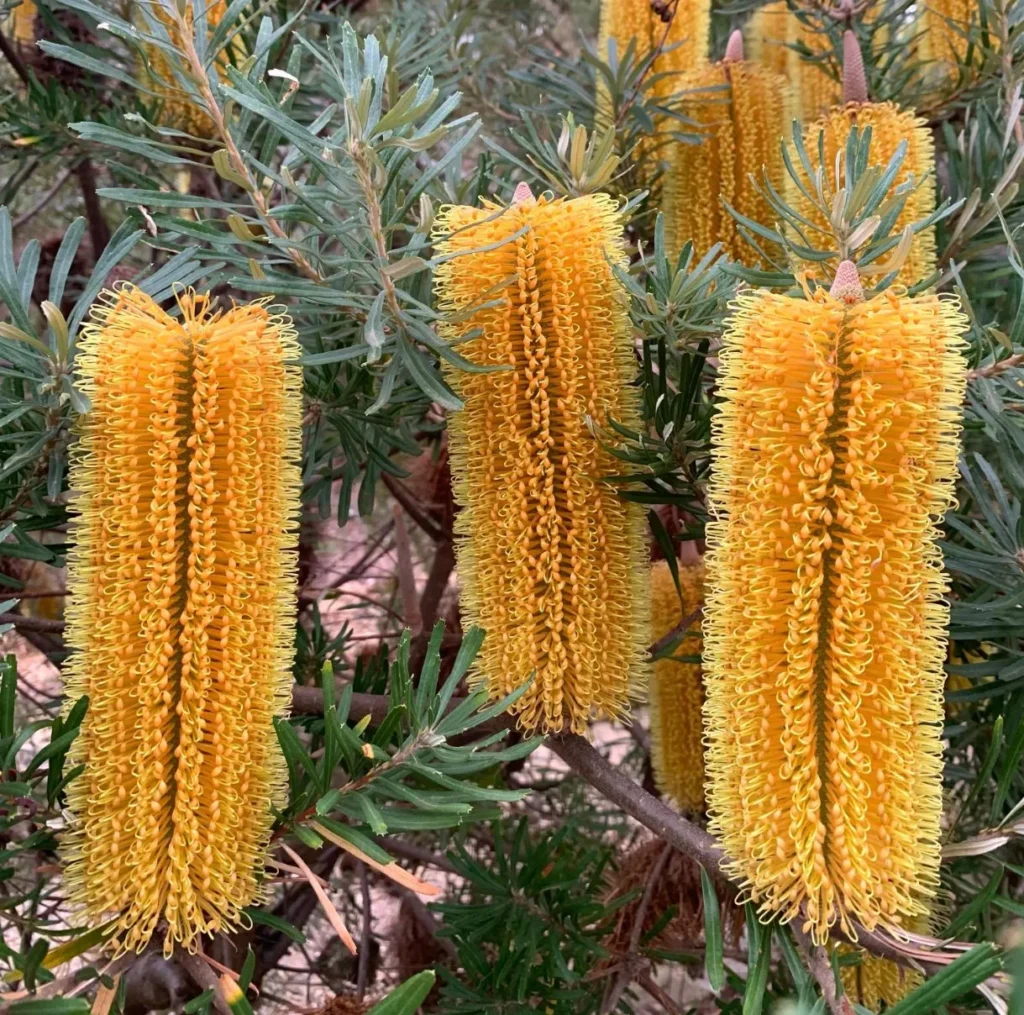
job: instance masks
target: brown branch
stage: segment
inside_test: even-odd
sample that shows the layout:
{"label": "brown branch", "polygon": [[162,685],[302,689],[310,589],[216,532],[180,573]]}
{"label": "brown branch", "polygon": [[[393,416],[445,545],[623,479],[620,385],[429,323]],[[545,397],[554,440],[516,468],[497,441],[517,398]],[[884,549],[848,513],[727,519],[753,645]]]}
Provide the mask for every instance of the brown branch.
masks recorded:
{"label": "brown branch", "polygon": [[95,173],[91,159],[84,155],[74,168],[81,190],[93,251],[93,260],[97,262],[110,241],[110,231],[103,214],[102,206],[97,194],[97,186]]}
{"label": "brown branch", "polygon": [[438,543],[450,542],[450,534],[430,519],[428,515],[419,509],[413,497],[403,483],[388,474],[382,474],[381,478],[384,484],[389,491],[421,529],[434,541]]}
{"label": "brown branch", "polygon": [[416,637],[423,629],[423,622],[419,607],[419,601],[408,533],[405,523],[403,509],[396,503],[393,507],[393,516],[395,524],[397,567],[398,584],[405,626],[409,628],[412,636]]}
{"label": "brown branch", "polygon": [[1017,353],[991,364],[968,371],[967,376],[969,380],[996,377],[1009,370],[1024,365],[1024,353]]}
{"label": "brown branch", "polygon": [[791,930],[804,960],[805,965],[817,983],[827,1006],[832,1015],[853,1015],[853,1010],[848,998],[840,995],[827,949],[815,945],[794,920],[791,926]]}
{"label": "brown branch", "polygon": [[202,991],[213,989],[213,1002],[216,1009],[224,1015],[232,1015],[231,1009],[224,998],[219,979],[207,963],[197,955],[193,955],[183,950],[179,950],[177,957],[178,962]]}
{"label": "brown branch", "polygon": [[429,632],[438,618],[440,602],[448,586],[448,582],[455,565],[454,550],[451,541],[445,541],[438,544],[430,571],[421,595],[419,607],[424,632]]}
{"label": "brown branch", "polygon": [[16,50],[2,32],[0,32],[0,51],[10,64],[17,75],[23,82],[24,84],[29,85],[31,80],[27,67],[21,59]]}
{"label": "brown branch", "polygon": [[62,633],[65,629],[65,621],[40,618],[27,617],[17,613],[0,613],[0,624],[12,624],[18,630],[52,633]]}
{"label": "brown branch", "polygon": [[362,928],[359,951],[357,973],[357,993],[360,1000],[365,996],[369,975],[369,962],[371,950],[372,926],[372,904],[367,866],[360,861],[358,865],[360,876],[362,908]]}
{"label": "brown branch", "polygon": [[683,1011],[667,993],[653,979],[649,973],[644,973],[637,979],[637,983],[667,1012],[671,1015],[683,1015]]}

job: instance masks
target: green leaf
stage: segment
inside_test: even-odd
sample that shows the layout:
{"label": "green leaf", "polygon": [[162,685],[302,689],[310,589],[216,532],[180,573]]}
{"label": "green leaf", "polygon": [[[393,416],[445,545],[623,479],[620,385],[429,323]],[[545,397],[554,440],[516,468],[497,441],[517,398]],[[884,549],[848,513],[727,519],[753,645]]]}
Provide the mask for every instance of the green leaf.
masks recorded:
{"label": "green leaf", "polygon": [[931,1015],[941,1006],[964,995],[991,976],[1000,971],[1002,964],[994,946],[988,942],[979,944],[931,977],[904,999],[888,1010],[888,1015]]}
{"label": "green leaf", "polygon": [[408,979],[372,1008],[367,1015],[412,1015],[428,995],[435,981],[435,972],[426,970]]}
{"label": "green leaf", "polygon": [[[757,941],[757,954],[749,973],[743,998],[742,1015],[761,1015],[771,960],[771,944],[773,924],[759,924],[756,935]],[[748,929],[752,926],[748,919]],[[754,922],[758,923],[755,915]]]}
{"label": "green leaf", "polygon": [[718,896],[712,879],[702,864],[701,875],[705,931],[705,969],[711,989],[716,995],[720,992],[725,982],[725,972],[723,958],[724,947]]}
{"label": "green leaf", "polygon": [[305,935],[291,923],[275,915],[257,907],[246,907],[243,911],[254,924],[266,926],[283,934],[296,944],[303,944],[306,940]]}
{"label": "green leaf", "polygon": [[11,1015],[90,1015],[90,1005],[87,1000],[80,998],[54,998],[52,999],[37,999],[17,1002],[9,1006],[7,1012]]}

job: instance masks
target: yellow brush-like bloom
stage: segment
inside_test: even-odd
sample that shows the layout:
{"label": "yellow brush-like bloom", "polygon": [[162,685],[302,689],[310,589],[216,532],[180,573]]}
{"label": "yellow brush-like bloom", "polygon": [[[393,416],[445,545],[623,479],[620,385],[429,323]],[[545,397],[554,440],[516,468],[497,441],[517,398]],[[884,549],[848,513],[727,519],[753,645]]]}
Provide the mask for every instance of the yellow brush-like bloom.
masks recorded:
{"label": "yellow brush-like bloom", "polygon": [[800,20],[789,8],[785,0],[774,0],[753,12],[744,32],[752,61],[786,77],[792,89],[791,116],[804,121],[820,116],[841,99],[841,84],[820,64],[801,57],[800,52],[791,46],[804,44],[812,54],[821,55],[832,49],[829,37]]}
{"label": "yellow brush-like bloom", "polygon": [[583,731],[591,715],[621,716],[642,676],[649,630],[648,597],[642,511],[620,499],[600,477],[616,471],[616,461],[588,431],[588,418],[603,425],[609,415],[631,427],[639,427],[638,397],[629,384],[636,370],[624,293],[611,265],[624,266],[620,216],[611,197],[599,193],[572,200],[518,199],[509,208],[456,206],[441,209],[435,232],[437,253],[454,258],[441,265],[436,275],[440,306],[450,317],[444,334],[454,342],[477,328],[481,334],[458,347],[472,363],[506,369],[488,373],[446,372],[466,406],[449,420],[451,463],[460,510],[456,520],[458,564],[464,621],[486,629],[477,677],[497,697],[534,678],[515,708],[527,729]]}
{"label": "yellow brush-like bloom", "polygon": [[946,64],[952,72],[965,58],[968,50],[971,26],[978,24],[978,0],[929,0],[921,12],[915,31],[919,33],[918,54],[922,60]]}
{"label": "yellow brush-like bloom", "polygon": [[[653,767],[659,789],[683,810],[693,811],[702,810],[704,805],[703,727],[701,711],[704,698],[700,663],[694,662],[679,662],[668,658],[654,662],[649,694]],[[652,569],[651,586],[653,637],[658,640],[668,634],[685,618],[703,605],[704,564],[679,566],[680,598],[667,562],[659,560]],[[702,650],[699,619],[673,652],[677,656],[699,656]]]}
{"label": "yellow brush-like bloom", "polygon": [[893,289],[863,302],[819,292],[807,300],[755,290],[738,296],[721,355],[721,410],[715,420],[704,634],[706,758],[711,826],[731,859],[729,868],[766,912],[792,920],[804,905],[807,927],[820,944],[833,924],[897,927],[921,914],[938,881],[943,696],[947,583],[936,544],[936,520],[952,502],[965,374],[960,352],[966,321],[955,301],[928,294],[911,298]]}
{"label": "yellow brush-like bloom", "polygon": [[37,5],[34,0],[21,0],[20,4],[11,12],[9,20],[9,31],[14,42],[21,46],[31,46],[35,41],[35,22],[37,14]]}
{"label": "yellow brush-like bloom", "polygon": [[301,374],[287,363],[299,353],[291,324],[259,303],[214,313],[205,296],[182,295],[179,318],[172,318],[138,288],[103,295],[80,342],[77,363],[80,385],[93,404],[82,423],[71,474],[78,517],[70,563],[68,701],[89,695],[89,707],[71,757],[86,768],[68,789],[74,819],[66,848],[68,893],[93,922],[116,918],[119,948],[141,950],[164,922],[164,951],[236,924],[241,908],[258,899],[272,806],[283,802],[284,768],[272,720],[287,711],[293,636],[296,528],[298,511]]}
{"label": "yellow brush-like bloom", "polygon": [[[648,74],[656,77],[653,90],[657,96],[664,98],[679,90],[678,74],[706,64],[709,41],[711,0],[677,0],[674,16],[667,25],[653,9],[649,0],[602,0],[597,54],[603,61],[608,58],[608,42],[614,40],[619,60],[624,55],[631,41],[635,41],[635,52],[637,60],[643,60],[659,47],[663,50],[655,60]],[[598,92],[598,120],[607,120],[611,109],[607,91],[602,82]]]}
{"label": "yellow brush-like bloom", "polygon": [[701,126],[704,136],[698,145],[674,142],[667,147],[666,156],[669,166],[662,187],[668,249],[673,257],[689,239],[693,241],[698,258],[719,241],[730,258],[752,266],[760,262],[756,251],[740,234],[737,223],[722,202],[727,202],[739,213],[759,223],[771,226],[775,217],[755,181],[763,185],[762,169],[778,190],[783,187],[785,172],[780,143],[789,121],[788,88],[784,77],[754,63],[740,59],[713,64],[683,76],[684,88],[697,90],[682,101],[681,112]]}
{"label": "yellow brush-like bloom", "polygon": [[844,992],[853,1002],[878,1013],[883,1004],[887,1007],[894,1006],[922,982],[920,973],[902,966],[891,960],[873,955],[865,950],[842,943],[837,948],[841,955],[859,955],[860,963],[840,966],[840,976]]}
{"label": "yellow brush-like bloom", "polygon": [[[182,131],[198,138],[210,138],[213,132],[213,121],[194,95],[184,87],[165,51],[158,46],[145,45],[145,61],[140,68],[140,78],[160,101],[159,118],[161,125]],[[183,41],[177,26],[159,4],[154,4],[151,9],[167,29],[171,42],[181,50]],[[205,7],[208,31],[212,32],[227,11],[229,0],[214,0]],[[222,53],[213,63],[222,80],[227,81],[227,55]],[[192,11],[189,7],[187,16],[191,24]]]}
{"label": "yellow brush-like bloom", "polygon": [[[892,232],[897,236],[906,225],[921,221],[933,213],[936,207],[934,174],[935,164],[934,145],[928,125],[912,111],[906,111],[889,102],[879,103],[865,102],[834,108],[828,115],[805,128],[804,145],[814,167],[818,168],[818,136],[824,134],[824,171],[834,177],[837,153],[845,149],[849,133],[855,125],[861,132],[871,127],[870,164],[884,168],[903,141],[909,146],[902,167],[892,185],[893,190],[912,176],[920,184],[907,197]],[[914,234],[910,251],[898,274],[897,282],[909,286],[928,278],[936,269],[937,258],[934,227],[930,227]],[[790,191],[791,203],[802,215],[824,228],[828,226],[824,217],[794,186]],[[810,232],[812,242],[821,238],[821,234]]]}

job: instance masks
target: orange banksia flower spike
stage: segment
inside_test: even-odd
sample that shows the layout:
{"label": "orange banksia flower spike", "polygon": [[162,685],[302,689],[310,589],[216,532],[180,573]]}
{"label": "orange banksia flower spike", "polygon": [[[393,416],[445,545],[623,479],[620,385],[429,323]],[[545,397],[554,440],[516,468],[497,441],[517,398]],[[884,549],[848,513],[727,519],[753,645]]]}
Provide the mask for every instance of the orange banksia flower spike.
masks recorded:
{"label": "orange banksia flower spike", "polygon": [[[703,693],[701,666],[699,662],[681,662],[666,657],[653,663],[649,697],[653,769],[659,789],[684,811],[701,811],[704,806],[704,780],[702,711]],[[654,639],[663,638],[685,619],[702,607],[703,600],[704,565],[700,563],[679,566],[680,590],[677,590],[667,561],[657,561],[651,574],[652,634]],[[699,656],[702,651],[699,616],[673,651],[675,656]]]}
{"label": "orange banksia flower spike", "polygon": [[24,47],[32,46],[36,38],[35,23],[38,12],[38,8],[35,0],[22,0],[9,15],[7,27],[13,41],[18,45]]}
{"label": "orange banksia flower spike", "polygon": [[[161,125],[185,132],[196,138],[209,139],[213,135],[214,125],[207,111],[201,104],[199,98],[186,88],[176,72],[164,49],[151,43],[144,47],[144,60],[139,70],[141,80],[159,102],[158,118]],[[171,44],[184,54],[184,41],[180,28],[158,3],[152,3],[149,8],[167,30]],[[212,33],[226,13],[229,5],[227,0],[212,0],[205,8],[208,32]],[[228,56],[226,52],[218,55],[213,68],[223,81],[227,81]],[[186,13],[188,24],[192,26],[193,14],[190,6]],[[236,39],[231,46],[240,52],[241,43]],[[187,69],[190,62],[185,58],[184,64]]]}
{"label": "orange banksia flower spike", "polygon": [[[711,0],[666,0],[657,9],[651,0],[601,0],[597,56],[607,61],[609,41],[613,41],[620,61],[632,41],[637,61],[645,60],[655,49],[661,49],[648,72],[652,77],[655,95],[666,98],[679,90],[679,73],[704,65],[707,61],[711,14]],[[599,119],[608,119],[611,106],[603,84],[599,86],[598,103]]]}
{"label": "orange banksia flower spike", "polygon": [[785,173],[780,143],[789,121],[788,85],[782,76],[743,58],[742,35],[734,31],[724,60],[684,75],[680,86],[694,92],[681,101],[680,111],[699,125],[704,138],[697,144],[674,142],[667,146],[666,159],[669,165],[662,186],[667,245],[673,257],[689,239],[693,241],[698,258],[719,241],[729,257],[752,266],[760,260],[756,250],[744,239],[723,200],[741,214],[761,224],[773,225],[773,213],[757,184],[763,184],[763,172],[777,189],[782,187]]}
{"label": "orange banksia flower spike", "polygon": [[[446,207],[434,228],[437,254],[445,259],[435,274],[440,306],[450,318],[443,331],[474,364],[505,369],[482,374],[449,369],[446,375],[466,406],[449,418],[451,464],[460,511],[456,520],[457,554],[464,622],[486,629],[477,677],[498,697],[533,679],[515,707],[524,728],[583,732],[591,715],[621,716],[642,679],[649,624],[643,512],[624,501],[600,477],[616,471],[616,459],[590,434],[589,421],[603,426],[610,416],[630,427],[640,427],[638,398],[630,383],[637,372],[625,297],[612,265],[625,266],[621,218],[612,199],[603,193],[570,200],[535,199],[522,187],[511,207]],[[480,336],[461,342],[468,333],[479,330]]]}
{"label": "orange banksia flower spike", "polygon": [[857,963],[840,965],[840,976],[844,993],[855,1003],[874,1012],[881,1012],[883,1004],[887,1009],[893,1006],[923,982],[921,974],[914,970],[902,966],[892,960],[871,954],[865,950],[840,943],[838,947],[840,955],[855,955],[860,959]]}
{"label": "orange banksia flower spike", "polygon": [[[850,131],[856,127],[861,133],[871,128],[869,162],[884,169],[902,142],[906,142],[907,152],[900,170],[890,187],[893,191],[912,177],[917,186],[909,193],[892,229],[896,236],[907,226],[925,219],[934,213],[936,205],[934,144],[927,123],[912,111],[900,109],[894,102],[867,102],[866,83],[860,51],[852,32],[844,35],[844,105],[835,107],[824,117],[806,126],[803,142],[814,168],[818,167],[819,137],[824,139],[824,171],[834,176],[837,154],[845,150]],[[929,278],[936,271],[937,257],[934,225],[914,233],[909,252],[899,271],[896,282],[910,286]],[[827,224],[822,211],[814,206],[795,186],[790,186],[790,202],[801,215],[825,229]]]}
{"label": "orange banksia flower spike", "polygon": [[774,0],[754,11],[747,24],[744,33],[751,60],[784,76],[788,81],[792,90],[790,113],[792,117],[804,121],[820,116],[839,100],[842,86],[819,61],[805,58],[797,47],[802,46],[816,56],[822,56],[832,49],[828,35],[802,20],[788,6],[785,0]]}
{"label": "orange banksia flower spike", "polygon": [[806,300],[759,290],[740,294],[725,335],[720,372],[721,410],[714,420],[704,633],[706,759],[710,824],[731,860],[730,869],[765,913],[802,919],[819,944],[833,925],[897,928],[924,914],[938,882],[945,633],[948,614],[936,523],[953,499],[965,373],[961,353],[966,322],[955,300],[931,294],[909,297],[899,288],[863,300],[846,263],[835,295],[819,289]]}
{"label": "orange banksia flower spike", "polygon": [[71,757],[86,768],[68,789],[73,822],[65,846],[69,895],[93,923],[115,919],[119,948],[141,950],[158,931],[168,953],[176,943],[194,950],[199,936],[236,925],[243,907],[258,899],[273,806],[283,803],[285,773],[272,720],[288,708],[294,624],[302,373],[290,363],[299,353],[291,323],[258,303],[214,312],[206,296],[180,295],[180,317],[172,318],[140,290],[129,287],[102,296],[81,339],[76,362],[80,386],[92,402],[74,452],[71,481],[77,518],[69,564],[68,701],[88,694],[89,706]]}
{"label": "orange banksia flower spike", "polygon": [[965,60],[970,43],[972,26],[977,29],[979,18],[979,0],[928,0],[920,8],[920,17],[915,29],[918,36],[918,55],[921,60],[943,65],[949,74],[955,76],[957,65]]}

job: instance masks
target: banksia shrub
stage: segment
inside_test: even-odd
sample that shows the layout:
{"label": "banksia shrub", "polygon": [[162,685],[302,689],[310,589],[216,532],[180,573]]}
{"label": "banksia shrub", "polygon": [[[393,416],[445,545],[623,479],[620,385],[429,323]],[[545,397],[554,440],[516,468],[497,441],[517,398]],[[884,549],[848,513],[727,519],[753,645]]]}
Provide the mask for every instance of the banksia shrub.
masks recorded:
{"label": "banksia shrub", "polygon": [[805,907],[807,929],[821,943],[833,924],[896,927],[922,914],[938,880],[944,668],[947,584],[936,544],[936,520],[951,505],[958,449],[958,415],[966,380],[960,353],[966,322],[955,301],[928,294],[911,298],[896,289],[864,300],[851,262],[842,262],[832,294],[819,290],[805,300],[758,290],[740,295],[724,338],[720,374],[721,410],[715,419],[704,634],[709,822],[731,860],[729,867],[763,909],[790,921]]}
{"label": "banksia shrub", "polygon": [[435,273],[440,305],[450,317],[443,333],[454,342],[479,329],[480,335],[459,345],[459,351],[476,365],[506,368],[484,374],[448,369],[448,378],[466,405],[449,419],[451,465],[460,512],[455,521],[464,623],[482,625],[488,633],[478,660],[480,678],[494,695],[506,695],[533,675],[532,684],[514,706],[525,729],[583,731],[590,715],[621,716],[643,671],[649,624],[645,603],[648,596],[641,511],[622,500],[600,477],[616,471],[616,461],[588,431],[588,420],[603,424],[608,416],[639,429],[638,401],[630,384],[636,369],[623,290],[612,269],[624,263],[620,217],[610,196],[592,195],[571,200],[525,197],[503,210],[494,205],[443,208],[435,228],[437,254],[450,257]]}
{"label": "banksia shrub", "polygon": [[71,757],[86,767],[68,790],[73,820],[66,849],[69,894],[93,923],[115,919],[119,948],[141,950],[163,922],[165,952],[237,923],[241,908],[257,899],[273,804],[283,803],[285,775],[272,719],[287,711],[294,630],[295,532],[298,511],[301,375],[286,362],[299,353],[291,325],[259,303],[216,313],[206,297],[187,294],[179,299],[181,319],[172,318],[138,288],[103,295],[81,340],[77,360],[80,386],[93,403],[81,426],[71,474],[78,517],[69,565],[68,700],[88,695],[89,707]]}
{"label": "banksia shrub", "polygon": [[788,123],[788,89],[785,78],[743,58],[741,38],[736,32],[726,59],[682,76],[681,87],[695,92],[681,100],[680,111],[699,125],[704,135],[699,144],[671,143],[666,154],[669,167],[662,185],[668,249],[674,256],[689,239],[693,241],[698,258],[719,241],[728,257],[750,265],[758,263],[757,251],[741,236],[735,219],[721,202],[726,201],[739,213],[759,223],[771,226],[773,217],[770,206],[754,181],[761,184],[763,170],[776,188],[782,187],[785,174],[780,142]]}
{"label": "banksia shrub", "polygon": [[[703,694],[701,667],[699,662],[681,662],[666,657],[653,663],[649,695],[653,767],[659,789],[683,810],[702,810],[704,805],[704,782],[702,710]],[[679,567],[680,598],[667,561],[659,561],[653,566],[651,578],[652,634],[655,639],[663,638],[703,604],[704,567],[702,563]],[[673,651],[675,656],[699,656],[702,649],[699,617]]]}
{"label": "banksia shrub", "polygon": [[840,965],[840,975],[844,993],[855,1003],[875,1012],[881,1011],[883,1004],[886,1008],[894,1006],[923,981],[920,974],[889,959],[873,955],[865,950],[841,943],[838,947],[840,955],[857,955],[860,962]]}

